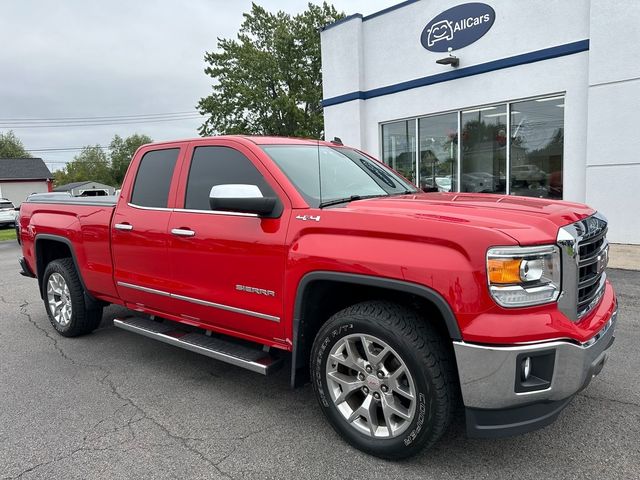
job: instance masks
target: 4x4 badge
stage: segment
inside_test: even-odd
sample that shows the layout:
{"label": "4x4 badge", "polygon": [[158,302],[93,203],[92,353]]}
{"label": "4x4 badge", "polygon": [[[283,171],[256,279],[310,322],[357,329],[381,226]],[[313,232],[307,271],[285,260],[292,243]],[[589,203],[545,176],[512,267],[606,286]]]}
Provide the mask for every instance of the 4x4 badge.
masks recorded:
{"label": "4x4 badge", "polygon": [[321,217],[318,215],[319,216],[307,215],[299,215],[295,217],[296,219],[305,221],[309,220],[313,220],[314,221],[319,222]]}

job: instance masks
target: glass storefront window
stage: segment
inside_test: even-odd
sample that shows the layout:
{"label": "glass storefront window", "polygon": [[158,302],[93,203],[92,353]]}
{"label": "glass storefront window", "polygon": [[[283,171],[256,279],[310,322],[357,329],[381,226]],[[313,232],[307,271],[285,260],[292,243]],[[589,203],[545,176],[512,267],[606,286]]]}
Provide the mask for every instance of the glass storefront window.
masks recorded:
{"label": "glass storefront window", "polygon": [[461,167],[461,191],[479,193],[506,193],[506,150],[507,142],[506,105],[490,106],[463,111],[462,118],[461,150],[462,154]]}
{"label": "glass storefront window", "polygon": [[[486,106],[448,113],[382,124],[382,160],[426,192],[439,191],[510,194],[545,198],[562,199],[563,191],[564,95]],[[507,162],[509,162],[509,178],[507,178]],[[419,133],[416,139],[416,121]]]}
{"label": "glass storefront window", "polygon": [[416,184],[416,119],[406,120],[383,125],[382,128],[382,143],[383,161],[410,181]]}
{"label": "glass storefront window", "polygon": [[563,188],[563,150],[564,128],[564,97],[554,97],[514,103],[511,104],[510,191],[511,194],[516,195],[561,199]]}
{"label": "glass storefront window", "polygon": [[457,112],[432,116],[419,119],[419,179],[418,186],[423,190],[429,192],[441,191],[442,192],[457,191],[457,151],[458,147]]}

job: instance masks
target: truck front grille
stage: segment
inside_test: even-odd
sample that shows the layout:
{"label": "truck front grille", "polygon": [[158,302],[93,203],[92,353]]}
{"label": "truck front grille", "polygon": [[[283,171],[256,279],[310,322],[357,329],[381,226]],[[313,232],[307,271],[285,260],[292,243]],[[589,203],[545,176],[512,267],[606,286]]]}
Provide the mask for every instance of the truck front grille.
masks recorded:
{"label": "truck front grille", "polygon": [[579,318],[589,313],[598,303],[602,296],[605,286],[606,274],[604,270],[608,260],[608,243],[606,239],[607,228],[605,222],[605,226],[600,229],[593,236],[582,239],[578,244],[578,265],[579,269],[578,280],[578,291],[577,314]]}
{"label": "truck front grille", "polygon": [[596,214],[583,220],[562,228],[558,238],[558,242],[562,250],[563,278],[563,294],[559,302],[561,310],[570,318],[576,321],[588,314],[597,306],[603,295],[606,284],[606,277],[605,268],[608,261],[607,222],[601,214]]}

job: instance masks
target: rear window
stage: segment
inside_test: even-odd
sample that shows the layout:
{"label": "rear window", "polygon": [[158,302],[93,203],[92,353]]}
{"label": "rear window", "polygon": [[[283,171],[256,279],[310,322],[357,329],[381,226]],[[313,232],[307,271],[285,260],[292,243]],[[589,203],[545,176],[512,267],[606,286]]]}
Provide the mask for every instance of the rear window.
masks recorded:
{"label": "rear window", "polygon": [[136,177],[131,198],[131,203],[138,206],[161,208],[166,208],[168,204],[168,198],[172,177],[180,149],[176,149],[155,150],[147,152],[141,160]]}
{"label": "rear window", "polygon": [[13,204],[10,202],[0,202],[0,209],[4,209],[9,208],[13,209],[15,208]]}

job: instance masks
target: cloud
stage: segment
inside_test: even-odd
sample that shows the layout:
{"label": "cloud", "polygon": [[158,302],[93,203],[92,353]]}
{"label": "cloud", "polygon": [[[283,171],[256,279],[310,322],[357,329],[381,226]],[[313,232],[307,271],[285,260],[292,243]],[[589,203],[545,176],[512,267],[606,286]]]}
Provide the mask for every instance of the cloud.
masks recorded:
{"label": "cloud", "polygon": [[[251,1],[191,0],[187,2],[112,0],[102,2],[79,0],[52,2],[37,0],[4,1],[0,19],[0,64],[2,68],[0,91],[0,118],[31,118],[80,117],[194,111],[198,100],[209,93],[211,80],[204,74],[204,51],[215,50],[217,37],[234,37],[242,21],[242,13],[250,9]],[[133,125],[45,128],[16,128],[15,132],[29,148],[55,148],[96,144],[107,145],[114,134],[146,133],[156,140],[194,137],[201,122],[199,118],[172,122]],[[369,13],[396,3],[388,0],[334,1],[337,9]],[[307,2],[267,0],[259,3],[269,10],[282,10],[293,13],[305,10]],[[75,153],[40,153],[54,168],[71,159]]]}

